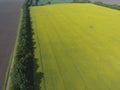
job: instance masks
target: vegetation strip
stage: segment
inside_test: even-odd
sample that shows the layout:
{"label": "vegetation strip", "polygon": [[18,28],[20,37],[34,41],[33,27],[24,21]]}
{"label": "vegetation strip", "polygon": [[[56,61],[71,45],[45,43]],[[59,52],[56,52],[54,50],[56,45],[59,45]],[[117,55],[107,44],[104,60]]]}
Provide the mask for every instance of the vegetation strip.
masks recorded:
{"label": "vegetation strip", "polygon": [[106,7],[113,9],[120,10],[120,5],[112,4],[114,5],[107,4],[100,2],[93,2],[93,4],[94,4]]}
{"label": "vegetation strip", "polygon": [[10,90],[32,90],[34,89],[33,84],[34,83],[33,76],[33,68],[34,52],[33,42],[32,35],[33,33],[32,32],[30,19],[29,12],[30,0],[27,0],[24,5],[22,11],[23,9],[23,13],[21,25],[19,34],[18,43],[17,47],[16,54],[13,67],[11,75],[11,85]]}

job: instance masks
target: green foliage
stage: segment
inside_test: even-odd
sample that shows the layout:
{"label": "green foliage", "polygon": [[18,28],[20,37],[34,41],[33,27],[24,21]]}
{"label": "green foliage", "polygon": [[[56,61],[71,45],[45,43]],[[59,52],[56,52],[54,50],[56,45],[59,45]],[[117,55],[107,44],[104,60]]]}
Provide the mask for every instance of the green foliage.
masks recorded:
{"label": "green foliage", "polygon": [[34,50],[33,46],[31,26],[29,12],[29,7],[31,4],[31,0],[27,0],[24,5],[23,8],[23,14],[21,26],[19,36],[18,43],[19,43],[17,47],[16,55],[15,57],[13,69],[11,75],[11,90],[33,90],[33,63],[34,57],[33,52],[34,54],[33,50],[34,52],[33,48]]}
{"label": "green foliage", "polygon": [[120,5],[112,4],[114,5],[107,4],[100,2],[94,2],[94,4],[106,7],[114,9],[120,10]]}
{"label": "green foliage", "polygon": [[92,1],[88,0],[73,0],[74,3],[90,3]]}

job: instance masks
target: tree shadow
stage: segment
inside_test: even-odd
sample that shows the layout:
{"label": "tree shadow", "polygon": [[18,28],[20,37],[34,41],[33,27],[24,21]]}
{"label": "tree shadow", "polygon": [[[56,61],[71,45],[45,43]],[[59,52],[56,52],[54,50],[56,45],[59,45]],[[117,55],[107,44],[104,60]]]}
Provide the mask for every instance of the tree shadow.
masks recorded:
{"label": "tree shadow", "polygon": [[[33,28],[31,27],[31,30],[32,32],[31,33],[32,34],[32,44],[34,44],[32,45],[33,46],[34,61],[33,61],[33,65],[34,67],[33,67],[33,79],[34,81],[33,82],[34,82],[34,89],[33,90],[41,90],[42,87],[41,87],[41,83],[44,76],[44,73],[43,72],[38,72],[37,70],[38,70],[38,69],[40,67],[39,64],[37,62],[39,59],[38,58],[35,58],[36,41],[35,41],[35,38],[33,37],[35,33]],[[31,26],[32,26],[33,23],[32,23],[32,21],[31,21]],[[37,0],[36,0],[37,1]],[[39,1],[39,0],[38,1]]]}
{"label": "tree shadow", "polygon": [[37,72],[37,70],[39,66],[36,61],[39,59],[35,59],[34,66],[34,90],[41,90],[42,86],[41,88],[41,83],[44,76],[44,73],[42,72]]}
{"label": "tree shadow", "polygon": [[[36,59],[34,55],[34,63],[33,61],[34,68],[33,73],[34,77],[33,75],[34,81],[34,90],[41,90],[42,86],[41,88],[41,83],[44,76],[44,73],[43,72],[39,72],[37,71],[40,66],[39,65],[37,62],[39,59],[37,57]],[[33,47],[34,45],[34,50],[36,49],[36,45],[35,47],[36,43],[34,39],[33,40],[33,45],[34,43]],[[36,33],[33,32],[32,34],[34,35]],[[35,53],[36,52],[34,52],[34,53]]]}

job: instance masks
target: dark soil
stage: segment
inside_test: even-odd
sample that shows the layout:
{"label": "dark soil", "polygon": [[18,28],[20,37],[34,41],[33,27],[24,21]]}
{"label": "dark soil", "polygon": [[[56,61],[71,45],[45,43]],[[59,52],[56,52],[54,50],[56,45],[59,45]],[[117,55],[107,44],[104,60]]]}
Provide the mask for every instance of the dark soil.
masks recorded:
{"label": "dark soil", "polygon": [[19,20],[20,14],[20,9],[24,0],[0,0],[0,90],[2,90],[2,87],[4,82],[6,69],[7,69],[9,57],[10,57],[12,50],[14,47],[16,37]]}

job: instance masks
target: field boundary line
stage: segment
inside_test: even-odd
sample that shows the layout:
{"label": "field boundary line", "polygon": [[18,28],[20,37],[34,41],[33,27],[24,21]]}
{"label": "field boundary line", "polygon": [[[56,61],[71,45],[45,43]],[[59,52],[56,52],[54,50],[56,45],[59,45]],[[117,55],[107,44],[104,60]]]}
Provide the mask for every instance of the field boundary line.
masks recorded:
{"label": "field boundary line", "polygon": [[12,60],[13,54],[13,50],[12,48],[11,54],[9,58],[8,66],[5,74],[5,79],[3,85],[2,90],[5,90],[7,85],[8,77],[8,76],[10,72],[10,67]]}

